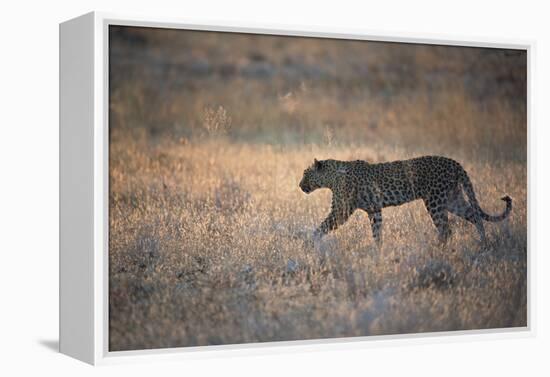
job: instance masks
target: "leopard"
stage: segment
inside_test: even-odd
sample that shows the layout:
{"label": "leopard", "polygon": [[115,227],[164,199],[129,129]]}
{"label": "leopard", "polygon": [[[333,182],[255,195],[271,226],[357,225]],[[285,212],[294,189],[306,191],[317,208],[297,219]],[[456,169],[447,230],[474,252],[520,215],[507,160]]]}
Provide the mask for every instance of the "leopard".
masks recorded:
{"label": "leopard", "polygon": [[505,209],[498,215],[490,215],[480,207],[471,181],[467,173],[460,163],[450,158],[441,156],[424,156],[411,159],[377,163],[370,163],[364,160],[344,161],[332,159],[322,160],[315,159],[312,165],[305,169],[299,187],[307,195],[318,189],[327,188],[332,191],[331,211],[314,232],[314,239],[319,239],[343,225],[358,208],[368,214],[375,245],[382,246],[382,209],[401,205],[418,200],[422,200],[437,232],[437,238],[440,244],[446,245],[451,234],[451,228],[449,224],[449,213],[457,216],[474,225],[483,244],[487,240],[483,221],[498,222],[507,218],[512,210],[512,199],[508,194],[501,197],[505,204]]}

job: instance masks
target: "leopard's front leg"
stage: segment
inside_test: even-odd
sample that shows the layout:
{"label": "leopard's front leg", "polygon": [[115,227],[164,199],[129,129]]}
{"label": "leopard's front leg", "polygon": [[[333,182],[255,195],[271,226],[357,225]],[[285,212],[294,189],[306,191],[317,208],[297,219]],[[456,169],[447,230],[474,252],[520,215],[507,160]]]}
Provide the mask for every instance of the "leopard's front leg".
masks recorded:
{"label": "leopard's front leg", "polygon": [[377,210],[369,210],[368,212],[369,220],[370,220],[373,237],[377,246],[380,247],[382,243],[382,217],[381,210],[379,209]]}
{"label": "leopard's front leg", "polygon": [[318,239],[320,238],[329,232],[336,229],[341,225],[342,225],[346,222],[353,212],[355,208],[348,204],[343,203],[337,200],[333,200],[331,211],[327,217],[314,232],[314,238]]}

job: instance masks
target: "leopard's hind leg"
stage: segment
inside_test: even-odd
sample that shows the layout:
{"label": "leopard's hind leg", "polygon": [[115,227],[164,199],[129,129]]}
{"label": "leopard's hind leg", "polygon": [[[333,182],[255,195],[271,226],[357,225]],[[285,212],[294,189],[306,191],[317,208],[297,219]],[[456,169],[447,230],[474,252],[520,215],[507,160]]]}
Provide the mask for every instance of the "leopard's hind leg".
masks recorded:
{"label": "leopard's hind leg", "polygon": [[446,244],[450,236],[451,232],[448,219],[448,212],[446,202],[447,202],[446,198],[438,197],[431,197],[424,200],[425,205],[427,209],[438,232],[438,237],[440,244]]}
{"label": "leopard's hind leg", "polygon": [[459,186],[451,191],[449,196],[447,208],[449,212],[453,213],[455,215],[460,217],[473,224],[476,228],[479,234],[481,241],[485,242],[486,239],[484,227],[482,218],[466,200]]}

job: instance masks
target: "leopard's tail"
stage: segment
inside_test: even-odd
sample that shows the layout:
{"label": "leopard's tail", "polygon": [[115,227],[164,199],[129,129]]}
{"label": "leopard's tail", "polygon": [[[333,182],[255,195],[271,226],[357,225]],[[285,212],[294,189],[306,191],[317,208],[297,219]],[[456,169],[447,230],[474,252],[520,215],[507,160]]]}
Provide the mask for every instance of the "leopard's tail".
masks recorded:
{"label": "leopard's tail", "polygon": [[463,170],[460,179],[463,188],[468,198],[471,205],[483,220],[493,222],[497,222],[506,219],[509,215],[512,209],[512,199],[510,196],[506,195],[501,198],[506,203],[506,207],[502,213],[498,215],[490,215],[483,211],[479,204],[475,195],[474,189],[472,184],[466,172]]}

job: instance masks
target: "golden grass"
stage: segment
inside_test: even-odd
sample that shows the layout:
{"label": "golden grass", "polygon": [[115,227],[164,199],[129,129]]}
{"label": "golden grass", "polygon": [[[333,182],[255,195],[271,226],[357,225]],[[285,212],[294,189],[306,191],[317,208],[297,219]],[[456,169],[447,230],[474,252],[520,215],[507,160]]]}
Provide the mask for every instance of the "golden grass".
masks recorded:
{"label": "golden grass", "polygon": [[[474,227],[459,220],[454,221],[454,235],[447,250],[437,248],[435,230],[421,202],[384,210],[384,245],[381,253],[374,247],[366,214],[358,212],[341,228],[313,248],[306,242],[329,209],[330,193],[325,190],[306,196],[297,188],[302,171],[311,161],[311,156],[342,158],[369,156],[375,153],[366,147],[346,148],[317,147],[293,148],[230,142],[226,140],[207,140],[183,145],[168,141],[150,145],[127,141],[111,144],[110,247],[110,349],[115,350],[386,334],[518,326],[526,326],[526,173],[524,163],[508,163],[506,168],[473,161],[465,162],[483,207],[488,211],[499,212],[504,204],[499,199],[505,191],[515,199],[511,217],[503,223],[487,225],[490,246],[481,249]],[[395,150],[386,154],[391,159],[408,157]]]}

